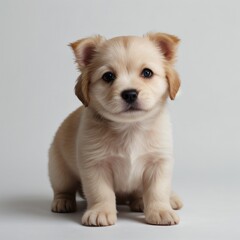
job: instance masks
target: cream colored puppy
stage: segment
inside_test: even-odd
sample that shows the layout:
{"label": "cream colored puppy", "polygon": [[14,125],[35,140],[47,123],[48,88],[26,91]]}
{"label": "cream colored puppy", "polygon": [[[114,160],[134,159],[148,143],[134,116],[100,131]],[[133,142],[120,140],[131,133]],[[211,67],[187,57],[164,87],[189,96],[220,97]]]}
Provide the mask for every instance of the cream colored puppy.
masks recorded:
{"label": "cream colored puppy", "polygon": [[150,33],[143,37],[126,36],[107,40],[100,36],[82,39],[71,44],[81,73],[78,79],[75,89],[76,94],[84,105],[69,115],[59,128],[49,151],[49,174],[54,194],[52,212],[71,212],[76,210],[75,192],[80,191],[87,201],[87,209],[83,216],[82,221],[83,225],[92,225],[103,226],[115,224],[117,217],[116,202],[128,203],[133,211],[144,211],[147,224],[170,225],[179,223],[179,218],[174,210],[181,208],[182,204],[178,197],[171,192],[171,182],[173,162],[171,126],[166,104],[168,96],[173,100],[180,86],[180,79],[173,67],[176,50],[179,40],[176,36],[160,33]]}

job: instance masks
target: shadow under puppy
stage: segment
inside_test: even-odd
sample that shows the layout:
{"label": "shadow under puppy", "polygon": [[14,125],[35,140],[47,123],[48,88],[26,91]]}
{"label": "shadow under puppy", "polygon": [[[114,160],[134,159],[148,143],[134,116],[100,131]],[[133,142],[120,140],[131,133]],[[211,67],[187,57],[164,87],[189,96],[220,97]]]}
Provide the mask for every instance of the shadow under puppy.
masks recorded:
{"label": "shadow under puppy", "polygon": [[117,217],[116,202],[128,203],[133,211],[144,211],[146,222],[150,224],[165,225],[171,225],[179,223],[179,218],[174,209],[180,209],[182,205],[181,201],[171,190],[171,182],[173,162],[171,126],[166,104],[168,96],[173,100],[180,86],[180,81],[178,75],[173,67],[177,45],[180,41],[176,36],[160,33],[150,33],[142,37],[128,36],[118,37],[107,40],[101,36],[96,36],[79,40],[71,44],[81,74],[78,79],[75,89],[76,94],[84,105],[80,107],[68,116],[61,125],[58,130],[49,151],[49,174],[54,194],[52,205],[52,212],[72,212],[76,210],[75,192],[81,190],[87,201],[87,209],[82,218],[82,224],[89,225],[105,226],[115,224]]}

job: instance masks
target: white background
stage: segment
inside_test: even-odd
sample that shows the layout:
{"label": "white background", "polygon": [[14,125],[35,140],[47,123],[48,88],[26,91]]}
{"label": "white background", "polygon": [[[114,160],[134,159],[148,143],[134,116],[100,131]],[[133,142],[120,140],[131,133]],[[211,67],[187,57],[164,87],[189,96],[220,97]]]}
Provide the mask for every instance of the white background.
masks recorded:
{"label": "white background", "polygon": [[[20,0],[0,0],[0,157],[0,239],[7,239],[134,239],[240,239],[239,219],[240,209],[239,177],[240,157],[239,135],[240,115],[239,109],[240,97],[240,5],[238,0],[198,0],[155,1],[119,0],[115,1],[99,0],[64,0]],[[142,35],[149,31],[160,31],[174,34],[183,39],[179,48],[177,68],[182,80],[182,95],[175,101],[170,103],[174,133],[176,163],[174,171],[174,188],[183,199],[185,206],[179,213],[181,220],[179,226],[165,227],[145,225],[142,214],[130,213],[127,208],[120,208],[117,225],[111,227],[101,228],[85,227],[79,224],[85,204],[79,201],[79,212],[72,214],[55,214],[50,212],[52,193],[47,174],[47,151],[54,134],[61,121],[80,104],[73,91],[75,80],[78,75],[71,51],[67,44],[80,38],[96,34],[101,34],[107,37],[122,35]]]}

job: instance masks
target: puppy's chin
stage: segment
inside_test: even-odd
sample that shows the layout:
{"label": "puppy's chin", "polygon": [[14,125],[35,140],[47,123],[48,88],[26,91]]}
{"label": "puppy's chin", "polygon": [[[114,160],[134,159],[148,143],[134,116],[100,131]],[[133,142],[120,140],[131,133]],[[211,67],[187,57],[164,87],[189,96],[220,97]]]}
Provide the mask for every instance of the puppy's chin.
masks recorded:
{"label": "puppy's chin", "polygon": [[159,112],[159,108],[152,108],[154,109],[146,110],[137,109],[135,110],[131,109],[120,111],[122,112],[114,113],[110,112],[105,109],[97,110],[98,113],[105,118],[114,122],[123,123],[132,123],[142,121],[152,117],[157,113]]}

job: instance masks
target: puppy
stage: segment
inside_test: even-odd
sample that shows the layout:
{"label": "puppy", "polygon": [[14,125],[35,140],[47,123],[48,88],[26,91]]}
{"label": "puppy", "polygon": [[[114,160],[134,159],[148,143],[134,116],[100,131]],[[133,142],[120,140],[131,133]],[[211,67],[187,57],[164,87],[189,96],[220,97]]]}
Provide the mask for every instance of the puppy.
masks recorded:
{"label": "puppy", "polygon": [[76,211],[76,202],[75,197],[77,190],[87,201],[87,209],[82,218],[83,225],[104,226],[115,224],[117,217],[116,203],[125,203],[130,205],[132,211],[144,211],[146,222],[150,224],[161,225],[171,225],[179,223],[179,218],[174,210],[182,208],[182,204],[178,196],[171,192],[171,182],[173,162],[171,126],[166,104],[168,97],[174,99],[181,84],[177,73],[173,67],[176,51],[179,41],[177,37],[161,33],[150,33],[142,37],[128,36],[118,37],[108,40],[100,36],[96,36],[79,40],[71,44],[81,74],[78,79],[75,88],[75,93],[84,105],[69,115],[59,127],[49,151],[49,175],[54,194],[52,205],[52,211],[62,213]]}

